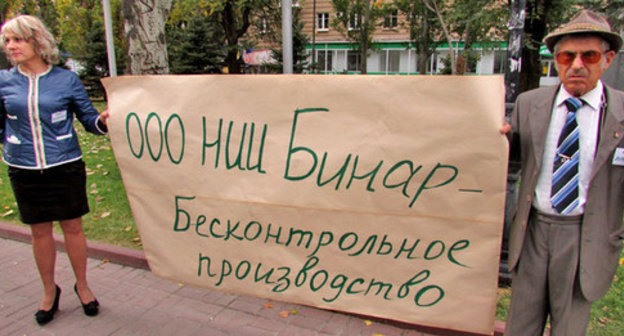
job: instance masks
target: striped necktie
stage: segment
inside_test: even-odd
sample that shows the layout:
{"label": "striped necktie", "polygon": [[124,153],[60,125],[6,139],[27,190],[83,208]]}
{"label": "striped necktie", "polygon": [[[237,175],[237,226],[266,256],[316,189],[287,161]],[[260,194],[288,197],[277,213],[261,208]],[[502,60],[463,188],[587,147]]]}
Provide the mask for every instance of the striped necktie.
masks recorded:
{"label": "striped necktie", "polygon": [[568,214],[579,206],[579,168],[578,170],[580,156],[579,145],[579,130],[576,118],[576,112],[584,103],[581,99],[573,97],[568,99],[564,102],[568,109],[566,121],[559,137],[556,155],[554,160],[551,193],[551,202],[556,212],[564,215]]}

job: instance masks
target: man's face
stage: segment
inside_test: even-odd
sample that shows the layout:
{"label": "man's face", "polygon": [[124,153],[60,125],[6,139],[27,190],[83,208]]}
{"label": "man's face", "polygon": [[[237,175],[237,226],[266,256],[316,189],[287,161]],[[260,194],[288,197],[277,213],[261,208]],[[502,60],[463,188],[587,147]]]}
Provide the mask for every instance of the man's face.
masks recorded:
{"label": "man's face", "polygon": [[598,37],[571,37],[563,40],[559,43],[554,55],[557,65],[559,77],[566,90],[571,94],[578,97],[583,95],[593,89],[604,72],[610,65],[615,55],[614,51],[605,52],[602,39]]}

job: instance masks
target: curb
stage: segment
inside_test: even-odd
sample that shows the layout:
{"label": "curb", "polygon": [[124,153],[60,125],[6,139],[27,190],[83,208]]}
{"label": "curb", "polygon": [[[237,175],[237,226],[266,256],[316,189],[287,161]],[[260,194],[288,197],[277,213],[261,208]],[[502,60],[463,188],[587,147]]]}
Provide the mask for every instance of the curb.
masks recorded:
{"label": "curb", "polygon": [[[87,253],[90,258],[106,260],[118,264],[131,267],[149,270],[149,266],[143,251],[92,241],[87,241]],[[30,231],[26,225],[20,225],[8,224],[0,222],[0,237],[31,244],[31,236]],[[58,251],[65,251],[64,239],[62,235],[54,234],[55,244]]]}
{"label": "curb", "polygon": [[[149,266],[143,251],[92,241],[87,241],[87,251],[88,257],[96,259],[106,260],[113,263],[131,267],[149,270]],[[18,241],[30,244],[31,240],[30,231],[27,226],[10,224],[0,222],[0,238],[4,238]],[[430,327],[415,325],[410,325],[422,332],[427,332],[432,334],[450,336],[458,336],[479,335],[477,334],[459,332]],[[495,321],[494,328],[494,336],[503,336],[505,328],[505,322],[499,321]],[[55,243],[57,250],[65,252],[64,240],[62,235],[54,234]],[[400,322],[385,321],[391,324],[406,325]]]}

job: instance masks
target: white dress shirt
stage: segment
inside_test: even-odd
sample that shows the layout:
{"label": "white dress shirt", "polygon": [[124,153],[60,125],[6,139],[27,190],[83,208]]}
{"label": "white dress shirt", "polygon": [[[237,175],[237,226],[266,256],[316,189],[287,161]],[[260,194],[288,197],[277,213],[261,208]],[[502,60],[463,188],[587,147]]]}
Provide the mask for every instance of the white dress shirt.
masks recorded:
{"label": "white dress shirt", "polygon": [[[597,144],[598,128],[600,120],[600,111],[602,103],[603,85],[599,80],[596,87],[579,98],[586,103],[576,111],[576,116],[580,134],[579,189],[579,206],[568,215],[575,215],[583,214],[589,182]],[[543,213],[557,214],[551,203],[551,192],[553,164],[559,136],[566,120],[567,110],[564,101],[572,96],[561,86],[556,97],[545,143],[544,154],[535,192],[533,206]]]}

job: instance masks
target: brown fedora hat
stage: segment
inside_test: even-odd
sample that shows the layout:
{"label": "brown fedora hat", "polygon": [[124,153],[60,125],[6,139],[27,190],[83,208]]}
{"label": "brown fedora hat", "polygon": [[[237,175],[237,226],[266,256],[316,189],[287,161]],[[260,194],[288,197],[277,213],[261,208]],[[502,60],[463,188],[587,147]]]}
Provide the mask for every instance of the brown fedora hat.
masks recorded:
{"label": "brown fedora hat", "polygon": [[589,34],[599,36],[609,43],[611,50],[619,51],[622,45],[622,38],[618,33],[612,32],[609,24],[606,19],[597,13],[587,10],[582,10],[573,16],[569,23],[563,25],[553,32],[547,35],[544,40],[548,49],[553,53],[554,51],[554,47],[558,40],[567,35],[582,34]]}

